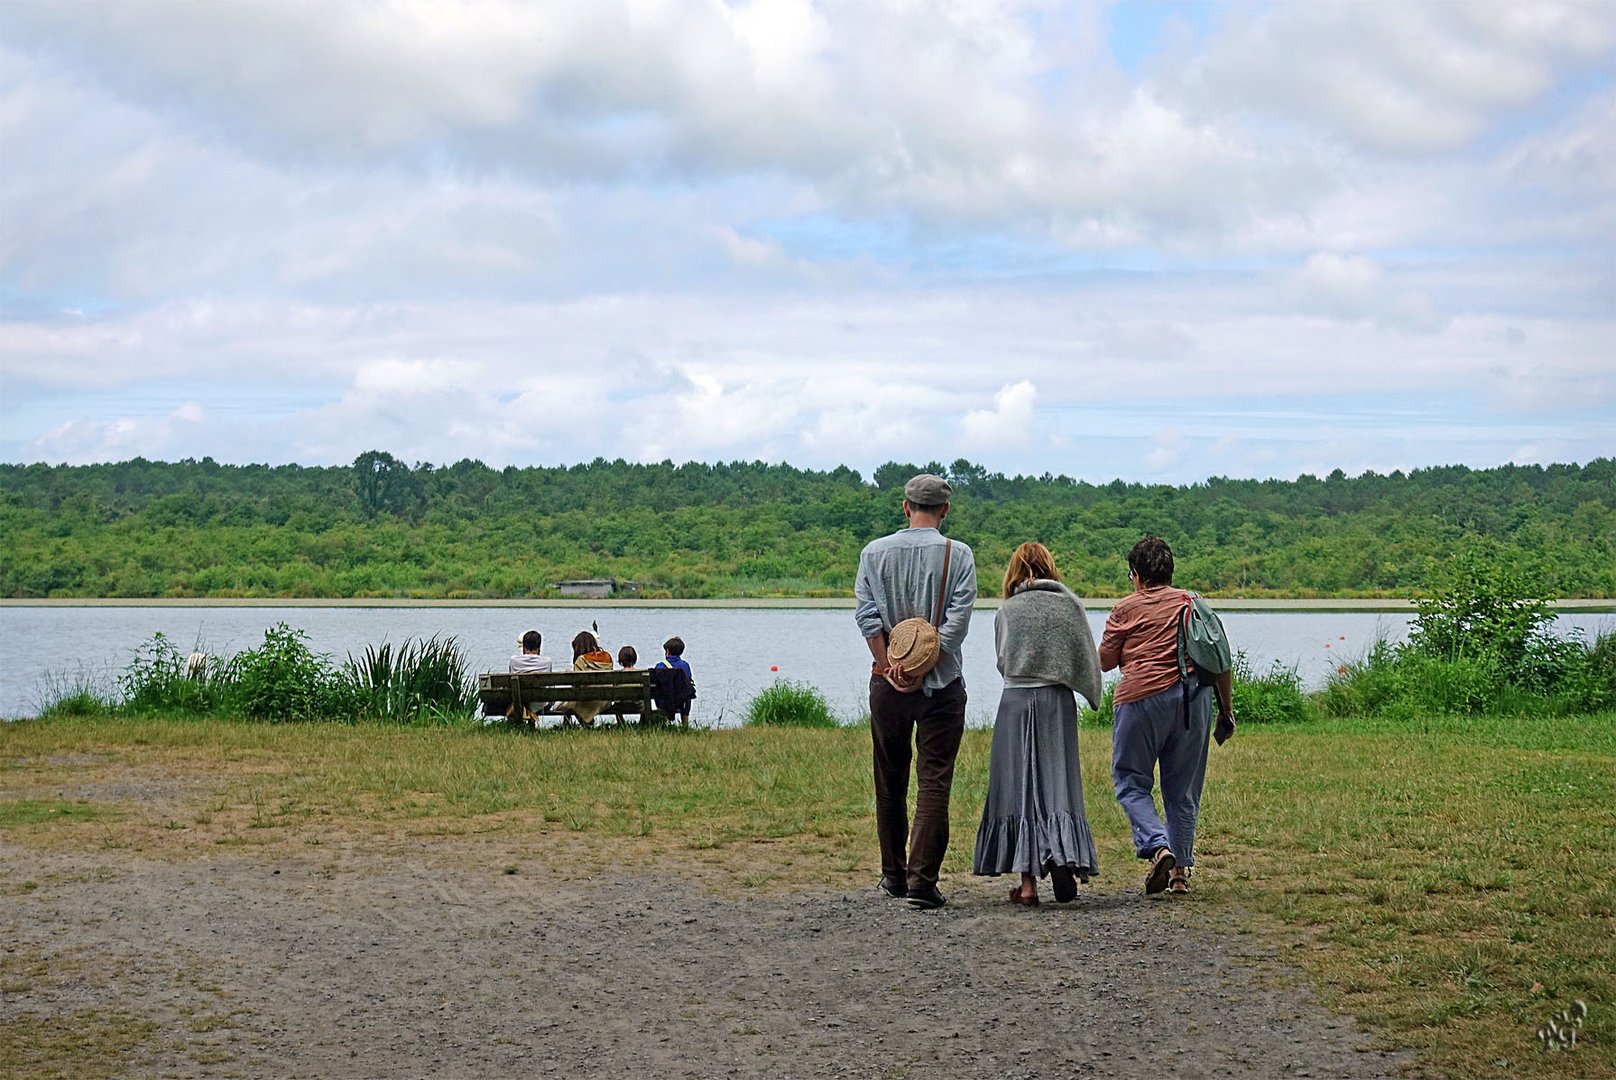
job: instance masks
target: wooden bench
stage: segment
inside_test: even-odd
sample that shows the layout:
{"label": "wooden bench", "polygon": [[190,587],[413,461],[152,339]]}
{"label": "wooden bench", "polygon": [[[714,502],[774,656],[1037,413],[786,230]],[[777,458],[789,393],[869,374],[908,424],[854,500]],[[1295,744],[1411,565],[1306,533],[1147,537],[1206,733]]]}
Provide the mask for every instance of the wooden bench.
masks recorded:
{"label": "wooden bench", "polygon": [[478,675],[478,694],[484,717],[502,716],[515,722],[536,721],[539,716],[568,716],[570,706],[577,703],[604,703],[603,713],[618,715],[637,714],[642,723],[665,717],[653,708],[650,672],[644,669],[587,672],[567,671],[534,674],[484,673]]}

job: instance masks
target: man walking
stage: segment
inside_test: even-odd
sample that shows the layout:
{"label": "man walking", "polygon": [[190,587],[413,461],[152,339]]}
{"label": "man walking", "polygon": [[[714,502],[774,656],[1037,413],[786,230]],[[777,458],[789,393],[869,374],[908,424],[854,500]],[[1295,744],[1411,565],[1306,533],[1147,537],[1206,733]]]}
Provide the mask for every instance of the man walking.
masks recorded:
{"label": "man walking", "polygon": [[[962,678],[960,651],[968,629],[976,592],[974,557],[968,545],[945,539],[939,529],[948,512],[952,492],[948,483],[936,475],[920,474],[905,484],[903,508],[909,527],[871,542],[862,552],[855,587],[857,622],[873,658],[870,699],[877,829],[882,862],[881,890],[918,908],[938,908],[946,902],[936,883],[949,838],[948,808],[953,771],[964,728],[966,693]],[[910,677],[888,657],[888,636],[896,625],[913,617],[936,624],[940,654],[934,667],[921,678]],[[912,760],[918,788],[913,829],[908,826],[907,795]]]}

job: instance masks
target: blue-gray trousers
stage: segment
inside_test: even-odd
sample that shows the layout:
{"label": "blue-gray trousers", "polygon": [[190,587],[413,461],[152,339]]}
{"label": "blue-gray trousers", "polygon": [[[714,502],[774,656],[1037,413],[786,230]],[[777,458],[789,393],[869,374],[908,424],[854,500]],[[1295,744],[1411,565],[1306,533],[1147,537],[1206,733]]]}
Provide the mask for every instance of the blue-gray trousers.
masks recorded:
{"label": "blue-gray trousers", "polygon": [[[1113,776],[1115,796],[1129,819],[1137,856],[1149,859],[1157,849],[1168,846],[1180,866],[1194,866],[1194,840],[1207,759],[1215,693],[1207,687],[1191,702],[1187,728],[1182,683],[1141,700],[1115,706],[1113,730]],[[1166,821],[1158,814],[1152,797],[1158,763]]]}

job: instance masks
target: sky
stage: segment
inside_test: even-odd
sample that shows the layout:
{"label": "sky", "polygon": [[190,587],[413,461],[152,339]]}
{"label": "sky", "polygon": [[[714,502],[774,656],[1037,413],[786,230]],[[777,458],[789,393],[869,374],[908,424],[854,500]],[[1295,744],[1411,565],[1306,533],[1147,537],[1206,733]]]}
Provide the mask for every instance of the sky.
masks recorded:
{"label": "sky", "polygon": [[1155,482],[1587,460],[1616,454],[1616,2],[1324,1],[1260,3],[754,0],[432,0],[7,0],[0,8],[0,461],[80,463],[146,458],[339,465],[375,448],[410,462],[551,465],[593,460],[774,460],[811,468],[968,459],[998,472]]}

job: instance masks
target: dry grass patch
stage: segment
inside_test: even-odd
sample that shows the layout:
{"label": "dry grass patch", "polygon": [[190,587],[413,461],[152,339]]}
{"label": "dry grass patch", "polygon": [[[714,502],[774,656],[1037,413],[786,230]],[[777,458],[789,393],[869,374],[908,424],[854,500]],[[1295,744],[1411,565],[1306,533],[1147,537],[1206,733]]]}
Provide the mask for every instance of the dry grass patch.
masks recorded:
{"label": "dry grass patch", "polygon": [[8,1018],[0,1027],[0,1077],[33,1080],[87,1080],[128,1075],[140,1051],[149,1043],[158,1028],[154,1022],[119,1010],[82,1010],[68,1015],[48,1015],[29,1011]]}
{"label": "dry grass patch", "polygon": [[0,1078],[76,1080],[127,1075],[150,1045],[159,1026],[153,1021],[124,1009],[80,1008],[68,1014],[34,1008],[35,1001],[67,985],[104,987],[117,965],[85,952],[70,950],[49,955],[37,948],[11,946],[0,952]]}

